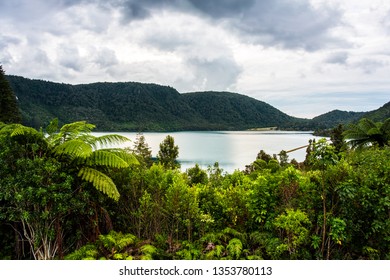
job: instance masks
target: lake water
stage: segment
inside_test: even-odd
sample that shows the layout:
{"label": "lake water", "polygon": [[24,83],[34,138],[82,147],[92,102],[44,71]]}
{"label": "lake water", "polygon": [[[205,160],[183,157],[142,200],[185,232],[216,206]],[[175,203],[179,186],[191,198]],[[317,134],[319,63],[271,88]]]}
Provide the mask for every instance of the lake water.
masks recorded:
{"label": "lake water", "polygon": [[[230,173],[237,169],[242,170],[256,159],[257,153],[262,150],[271,155],[276,154],[283,150],[287,151],[302,146],[307,145],[310,139],[320,139],[307,132],[287,131],[214,131],[192,132],[146,132],[142,133],[154,156],[156,156],[159,150],[159,144],[164,140],[167,135],[171,135],[175,139],[175,144],[179,146],[179,155],[178,160],[181,165],[181,169],[184,171],[197,163],[204,169],[218,161],[221,168],[226,172]],[[299,162],[303,161],[307,150],[304,148],[288,154],[290,160],[294,158]],[[120,147],[133,147],[133,142],[135,141],[137,133],[115,132],[128,138],[132,141]],[[94,133],[94,135],[100,135],[106,133]]]}

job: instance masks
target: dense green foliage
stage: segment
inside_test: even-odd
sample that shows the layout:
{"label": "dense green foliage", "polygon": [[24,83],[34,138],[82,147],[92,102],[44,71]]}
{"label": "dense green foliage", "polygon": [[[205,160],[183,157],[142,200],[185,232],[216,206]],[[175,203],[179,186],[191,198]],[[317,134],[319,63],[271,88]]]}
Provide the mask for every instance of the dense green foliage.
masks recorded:
{"label": "dense green foliage", "polygon": [[[390,144],[364,146],[360,149],[352,149],[344,142],[339,145],[339,132],[331,144],[327,140],[311,141],[305,163],[289,162],[287,154],[283,151],[277,156],[271,156],[262,150],[244,172],[224,173],[217,163],[205,170],[196,165],[184,172],[170,165],[165,165],[151,160],[147,145],[140,136],[134,146],[133,152],[140,162],[135,165],[131,150],[113,151],[123,159],[132,158],[127,166],[100,157],[90,158],[89,145],[98,141],[89,133],[92,126],[80,121],[57,128],[54,120],[44,133],[29,127],[0,124],[0,257],[18,259],[228,259],[390,259]],[[83,180],[79,173],[86,166],[100,171],[111,179],[120,195],[117,201],[109,197],[110,192],[100,192],[90,180]],[[172,139],[161,144],[176,148]]]}
{"label": "dense green foliage", "polygon": [[21,122],[21,117],[18,106],[16,97],[5,75],[2,65],[0,65],[0,122],[11,123],[17,123]]}
{"label": "dense green foliage", "polygon": [[[56,83],[38,80],[33,80],[15,76],[7,76],[9,83],[19,100],[19,105],[24,124],[38,129],[47,126],[53,118],[58,117],[61,124],[84,120],[96,124],[97,129],[101,131],[162,131],[185,130],[241,130],[257,128],[272,127],[289,130],[315,130],[332,128],[341,123],[345,124],[355,121],[361,117],[362,113],[345,112],[336,110],[315,118],[311,120],[291,117],[266,103],[240,94],[227,92],[200,92],[179,94],[173,87],[132,82],[110,83],[99,83],[75,85]],[[374,115],[378,116],[387,108],[383,108]]]}
{"label": "dense green foliage", "polygon": [[377,122],[379,121],[383,121],[389,118],[390,118],[390,101],[383,105],[383,106],[376,110],[374,110],[365,114],[364,117],[372,120]]}
{"label": "dense green foliage", "polygon": [[316,128],[317,129],[327,129],[332,128],[339,124],[348,124],[356,121],[363,117],[364,113],[362,112],[350,112],[337,110],[333,110],[335,111],[332,111],[316,117],[312,119],[312,123]]}
{"label": "dense green foliage", "polygon": [[389,145],[390,137],[390,118],[389,118],[383,122],[376,122],[376,123],[369,119],[363,118],[356,124],[350,124],[348,129],[344,133],[344,138],[349,139],[349,143],[353,148],[358,147],[363,147],[369,145],[377,145],[380,147],[384,147],[385,145]]}
{"label": "dense green foliage", "polygon": [[[121,135],[108,135],[100,137],[91,136],[90,132],[95,126],[84,122],[77,122],[65,125],[60,128],[57,127],[58,122],[54,119],[46,129],[46,133],[18,124],[7,124],[0,123],[0,189],[0,221],[11,226],[15,233],[15,255],[19,258],[24,250],[24,241],[28,246],[31,256],[36,259],[49,259],[63,255],[63,234],[68,230],[82,222],[83,218],[90,218],[90,222],[83,225],[79,232],[93,228],[98,232],[98,218],[99,202],[90,196],[100,196],[94,192],[95,189],[103,193],[113,200],[118,200],[120,195],[115,184],[109,176],[113,170],[119,170],[138,163],[134,156],[122,150],[100,147],[104,145],[109,145],[127,140]],[[77,219],[68,221],[73,225],[65,229],[68,219],[71,215],[78,215]],[[89,190],[89,184],[94,187]]]}
{"label": "dense green foliage", "polygon": [[287,124],[295,120],[295,119],[277,110],[268,104],[243,95],[227,92],[195,92],[193,93],[187,93],[183,95],[183,99],[193,108],[196,108],[197,112],[205,119],[210,127],[218,128],[220,124],[224,124],[226,130],[233,130],[239,128],[243,129],[263,127],[285,126]]}

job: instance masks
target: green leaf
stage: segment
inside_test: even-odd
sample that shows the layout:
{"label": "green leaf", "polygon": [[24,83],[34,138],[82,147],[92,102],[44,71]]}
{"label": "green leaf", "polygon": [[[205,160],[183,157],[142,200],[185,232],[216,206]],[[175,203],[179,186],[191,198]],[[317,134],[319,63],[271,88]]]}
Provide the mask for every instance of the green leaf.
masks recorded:
{"label": "green leaf", "polygon": [[120,196],[120,195],[112,179],[103,173],[95,169],[87,167],[84,167],[79,170],[78,176],[82,178],[82,179],[91,183],[97,189],[116,201],[118,201]]}
{"label": "green leaf", "polygon": [[59,128],[58,125],[58,118],[54,118],[46,128],[46,132],[50,135],[55,134],[53,133],[57,132],[58,128]]}
{"label": "green leaf", "polygon": [[129,166],[127,162],[117,155],[107,150],[99,150],[92,152],[91,156],[88,158],[87,163],[89,165],[98,165],[111,167],[116,168],[125,168]]}
{"label": "green leaf", "polygon": [[110,135],[105,135],[97,137],[94,137],[94,145],[98,145],[97,144],[103,147],[106,146],[110,146],[116,144],[120,144],[128,142],[131,140],[124,136],[116,134],[108,134]]}
{"label": "green leaf", "polygon": [[92,148],[90,145],[79,139],[74,139],[65,142],[61,144],[54,148],[54,152],[59,155],[63,154],[64,155],[68,155],[72,157],[76,157],[85,158],[89,157],[92,153]]}

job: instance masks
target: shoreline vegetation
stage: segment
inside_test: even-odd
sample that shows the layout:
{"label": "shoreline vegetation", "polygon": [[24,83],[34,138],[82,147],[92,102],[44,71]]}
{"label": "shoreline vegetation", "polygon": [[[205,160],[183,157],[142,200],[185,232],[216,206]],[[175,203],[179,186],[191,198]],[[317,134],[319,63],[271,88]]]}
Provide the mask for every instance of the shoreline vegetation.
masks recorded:
{"label": "shoreline vegetation", "polygon": [[272,156],[260,149],[254,162],[248,164],[245,170],[225,174],[217,162],[204,170],[197,165],[182,172],[177,159],[180,149],[169,135],[161,144],[157,159],[153,160],[150,150],[143,135],[139,134],[131,149],[97,149],[98,144],[117,143],[129,140],[118,135],[91,136],[94,125],[81,121],[60,126],[56,118],[42,131],[18,124],[0,124],[0,240],[0,259],[43,259],[90,260],[94,259],[133,260],[180,260],[184,259],[215,260],[307,259],[314,260],[347,259],[390,259],[390,226],[389,222],[390,200],[390,146],[390,119],[378,124],[365,118],[341,133],[335,133],[330,141],[323,139],[308,142],[306,160],[300,163],[289,159],[286,150]]}
{"label": "shoreline vegetation", "polygon": [[274,131],[278,130],[278,127],[261,127],[259,128],[254,128],[246,129],[249,131]]}

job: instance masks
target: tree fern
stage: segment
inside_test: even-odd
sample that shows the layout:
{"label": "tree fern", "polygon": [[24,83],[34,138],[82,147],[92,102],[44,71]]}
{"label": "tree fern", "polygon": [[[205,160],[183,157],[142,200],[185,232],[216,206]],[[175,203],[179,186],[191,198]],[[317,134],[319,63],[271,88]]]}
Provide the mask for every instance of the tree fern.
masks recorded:
{"label": "tree fern", "polygon": [[73,139],[83,134],[88,134],[92,132],[92,131],[95,127],[95,125],[87,123],[86,121],[77,121],[79,122],[75,122],[68,124],[63,125],[60,130],[60,134],[67,137],[67,139]]}
{"label": "tree fern", "polygon": [[369,119],[363,118],[356,124],[351,124],[348,129],[344,132],[344,138],[348,140],[350,145],[354,148],[358,147],[359,148],[366,146],[371,143],[372,144],[377,144],[382,147],[389,144],[390,136],[389,130],[390,128],[390,119],[387,119],[384,123],[378,122],[376,123]]}
{"label": "tree fern", "polygon": [[126,163],[128,165],[123,167],[128,167],[129,165],[140,164],[134,155],[134,154],[128,152],[122,149],[119,149],[114,148],[110,149],[101,149],[97,151],[104,151],[111,154],[116,156],[117,160],[122,160]]}
{"label": "tree fern", "polygon": [[100,171],[94,168],[98,166],[104,166],[114,168],[127,168],[130,164],[134,164],[138,163],[134,155],[130,154],[119,148],[104,148],[107,146],[126,142],[131,140],[123,136],[115,134],[101,136],[97,137],[90,134],[95,126],[82,121],[66,124],[58,130],[58,120],[54,119],[45,130],[48,134],[46,139],[54,154],[69,159],[71,163],[79,170],[78,175],[82,179],[91,183],[97,189],[115,200],[119,200],[119,193],[113,181],[106,175]]}
{"label": "tree fern", "polygon": [[78,175],[82,179],[91,183],[98,190],[102,192],[111,198],[117,201],[119,200],[120,195],[112,179],[103,173],[95,169],[88,167],[82,167],[79,172]]}
{"label": "tree fern", "polygon": [[73,158],[84,158],[84,159],[90,156],[91,156],[92,152],[93,152],[92,147],[83,141],[79,139],[73,139],[68,141],[64,142],[57,146],[53,149],[54,153],[55,153],[59,155],[68,155],[72,157]]}
{"label": "tree fern", "polygon": [[20,124],[12,124],[10,125],[4,127],[4,128],[12,130],[11,134],[9,135],[12,137],[24,135],[23,136],[31,135],[34,136],[42,136],[42,133],[33,128],[24,126]]}
{"label": "tree fern", "polygon": [[110,146],[112,145],[125,143],[131,141],[126,137],[121,135],[115,134],[107,134],[109,135],[98,136],[100,137],[95,137],[92,139],[90,140],[93,140],[90,144],[94,146],[94,148],[101,148],[106,146]]}
{"label": "tree fern", "polygon": [[90,156],[87,158],[86,163],[89,165],[95,165],[106,166],[116,168],[125,168],[129,166],[129,165],[124,159],[120,157],[116,154],[111,152],[108,150],[98,150],[93,152],[92,152]]}

